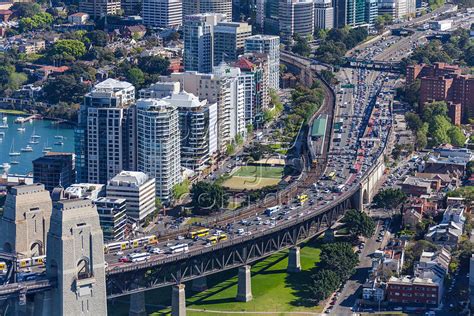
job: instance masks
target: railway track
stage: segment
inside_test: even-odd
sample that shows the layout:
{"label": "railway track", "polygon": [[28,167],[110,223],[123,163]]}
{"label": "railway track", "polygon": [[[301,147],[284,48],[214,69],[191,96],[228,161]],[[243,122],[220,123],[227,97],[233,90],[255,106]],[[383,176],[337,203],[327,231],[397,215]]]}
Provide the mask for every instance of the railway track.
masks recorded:
{"label": "railway track", "polygon": [[[331,137],[331,133],[327,133],[324,141],[322,157],[319,158],[320,163],[315,166],[311,166],[311,159],[307,142],[304,146],[304,159],[308,162],[309,170],[303,170],[299,180],[283,190],[276,193],[276,197],[254,205],[242,210],[237,213],[229,214],[199,223],[189,225],[176,231],[157,236],[162,240],[170,240],[175,239],[179,236],[185,235],[194,228],[201,227],[224,227],[229,224],[234,223],[247,218],[255,214],[263,211],[267,208],[279,204],[287,204],[293,198],[307,190],[314,182],[318,181],[324,172],[326,165],[330,142]],[[308,126],[310,126],[314,119],[321,114],[328,114],[328,118],[329,126],[332,126],[334,114],[335,96],[329,84],[323,80],[319,79],[315,70],[313,70],[314,81],[319,80],[322,84],[325,96],[323,104],[313,116]],[[307,139],[308,128],[301,131],[306,134],[302,139]]]}

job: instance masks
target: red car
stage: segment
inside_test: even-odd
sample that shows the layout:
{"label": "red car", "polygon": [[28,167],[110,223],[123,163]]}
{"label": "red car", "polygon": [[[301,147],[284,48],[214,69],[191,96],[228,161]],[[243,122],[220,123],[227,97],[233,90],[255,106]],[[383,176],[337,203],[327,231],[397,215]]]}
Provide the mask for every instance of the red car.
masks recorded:
{"label": "red car", "polygon": [[131,262],[131,261],[127,256],[123,256],[118,259],[119,262],[123,262],[126,263]]}

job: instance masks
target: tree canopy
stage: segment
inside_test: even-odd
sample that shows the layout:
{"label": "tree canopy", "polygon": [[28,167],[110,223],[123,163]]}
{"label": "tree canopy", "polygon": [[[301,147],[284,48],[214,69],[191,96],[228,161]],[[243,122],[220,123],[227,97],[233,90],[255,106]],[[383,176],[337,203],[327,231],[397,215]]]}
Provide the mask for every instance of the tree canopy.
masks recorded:
{"label": "tree canopy", "polygon": [[343,280],[348,279],[355,271],[355,267],[359,264],[359,259],[358,255],[354,252],[350,243],[342,242],[335,242],[337,243],[326,244],[322,245],[320,258],[322,259],[320,264],[323,269],[328,269],[333,271]]}
{"label": "tree canopy", "polygon": [[355,238],[361,236],[368,238],[372,237],[375,231],[375,221],[364,212],[361,212],[357,210],[352,209],[347,211],[342,220],[343,223],[345,223],[352,237]]}
{"label": "tree canopy", "polygon": [[194,184],[191,189],[192,199],[192,204],[194,208],[194,211],[196,214],[207,215],[211,213],[227,206],[228,202],[228,197],[221,185],[201,181]]}
{"label": "tree canopy", "polygon": [[378,207],[392,209],[399,207],[406,199],[406,194],[399,189],[388,188],[380,191],[377,194],[374,198],[373,201]]}
{"label": "tree canopy", "polygon": [[39,4],[35,3],[23,2],[15,2],[11,8],[11,9],[14,13],[14,17],[21,18],[32,17],[37,14],[41,12],[41,8]]}
{"label": "tree canopy", "polygon": [[20,18],[19,25],[20,31],[24,32],[38,29],[42,29],[45,28],[53,23],[53,17],[51,14],[44,12],[40,12],[30,17],[25,17],[21,19]]}
{"label": "tree canopy", "polygon": [[48,52],[50,59],[55,60],[62,60],[73,61],[83,56],[86,52],[86,48],[83,42],[77,40],[73,40],[65,39],[63,40],[58,40]]}
{"label": "tree canopy", "polygon": [[296,33],[293,37],[295,42],[295,43],[292,48],[292,52],[296,54],[304,56],[308,56],[311,52],[311,48],[308,41],[307,37],[300,36],[300,35]]}

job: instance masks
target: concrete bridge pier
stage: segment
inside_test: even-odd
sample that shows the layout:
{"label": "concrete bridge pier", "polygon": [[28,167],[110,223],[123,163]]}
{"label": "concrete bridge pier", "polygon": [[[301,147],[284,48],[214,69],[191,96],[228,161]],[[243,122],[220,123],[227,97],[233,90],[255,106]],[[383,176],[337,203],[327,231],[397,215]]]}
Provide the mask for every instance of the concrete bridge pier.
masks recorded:
{"label": "concrete bridge pier", "polygon": [[251,267],[248,265],[244,265],[246,266],[239,267],[238,276],[238,291],[236,299],[237,301],[246,302],[251,301],[253,297],[252,298],[251,283]]}
{"label": "concrete bridge pier", "polygon": [[207,280],[205,276],[198,278],[193,280],[192,285],[192,291],[197,292],[201,292],[207,290]]}
{"label": "concrete bridge pier", "polygon": [[287,270],[290,273],[294,273],[299,272],[301,271],[300,254],[300,247],[296,246],[289,249],[288,265]]}
{"label": "concrete bridge pier", "polygon": [[183,284],[177,284],[172,287],[172,308],[171,315],[174,316],[186,316],[186,312],[185,291],[185,285]]}
{"label": "concrete bridge pier", "polygon": [[146,311],[145,302],[145,293],[143,292],[137,292],[139,293],[134,293],[130,295],[130,299],[129,316],[145,316],[147,315]]}

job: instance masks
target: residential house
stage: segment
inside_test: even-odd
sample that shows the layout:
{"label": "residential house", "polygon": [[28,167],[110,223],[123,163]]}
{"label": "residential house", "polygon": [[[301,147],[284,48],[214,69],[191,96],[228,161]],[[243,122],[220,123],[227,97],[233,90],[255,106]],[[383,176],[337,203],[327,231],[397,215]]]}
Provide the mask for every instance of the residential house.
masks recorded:
{"label": "residential house", "polygon": [[462,226],[463,226],[466,220],[465,213],[465,209],[464,205],[456,204],[458,205],[449,205],[445,211],[443,215],[442,223],[446,223],[453,222]]}
{"label": "residential house", "polygon": [[449,264],[451,260],[451,254],[448,249],[442,248],[440,251],[434,252],[423,251],[418,262],[415,264],[414,271],[414,275],[417,277],[436,277],[442,280],[447,274],[449,270]]}
{"label": "residential house", "polygon": [[86,23],[89,19],[89,14],[82,12],[78,12],[73,14],[72,14],[68,17],[68,21],[72,24],[78,25],[82,25]]}
{"label": "residential house", "polygon": [[363,299],[367,301],[382,302],[385,298],[385,293],[387,285],[386,283],[381,281],[376,278],[372,280],[369,280],[363,285],[362,294]]}
{"label": "residential house", "polygon": [[427,234],[425,235],[425,239],[430,241],[438,245],[444,246],[446,247],[453,248],[457,245],[460,240],[463,230],[463,226],[452,221],[448,223],[443,223],[430,227]]}
{"label": "residential house", "polygon": [[401,185],[401,190],[406,194],[410,196],[418,196],[426,194],[430,194],[434,190],[438,189],[438,182],[430,180],[415,178],[417,177],[408,176]]}
{"label": "residential house", "polygon": [[121,31],[121,34],[125,37],[129,38],[140,39],[144,37],[146,33],[146,27],[143,25],[132,25],[130,26],[124,26]]}

